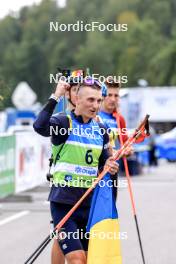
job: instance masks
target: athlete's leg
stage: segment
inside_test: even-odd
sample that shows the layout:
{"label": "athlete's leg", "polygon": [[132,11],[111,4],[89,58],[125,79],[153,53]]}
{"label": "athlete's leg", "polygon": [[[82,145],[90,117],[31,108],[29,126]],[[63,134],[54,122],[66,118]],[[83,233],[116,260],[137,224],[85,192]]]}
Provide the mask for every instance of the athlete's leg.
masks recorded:
{"label": "athlete's leg", "polygon": [[[61,231],[58,235],[60,248],[65,256],[66,259],[68,264],[71,263],[83,264],[86,263],[86,256],[84,247],[86,247],[86,251],[87,251],[87,247],[82,245],[86,243],[85,242],[82,244],[82,240],[79,235],[80,230],[83,230],[86,225],[87,221],[85,222],[83,226],[77,223],[77,221],[80,222],[84,222],[82,218],[82,212],[80,212],[80,214],[78,209],[67,221],[63,226]],[[54,224],[55,227],[59,221],[65,216],[72,207],[71,205],[61,204],[53,202],[51,202],[51,212]],[[56,244],[54,244],[54,248],[53,251],[55,260],[58,261],[58,259],[61,254],[57,251]],[[54,262],[51,264],[57,264],[62,262]],[[56,238],[54,243],[58,242]]]}
{"label": "athlete's leg", "polygon": [[77,250],[66,254],[65,256],[68,264],[86,264],[86,255],[84,250]]}
{"label": "athlete's leg", "polygon": [[51,256],[51,264],[64,264],[65,262],[65,257],[61,249],[60,248],[60,247],[57,240],[55,239],[54,239],[52,247]]}

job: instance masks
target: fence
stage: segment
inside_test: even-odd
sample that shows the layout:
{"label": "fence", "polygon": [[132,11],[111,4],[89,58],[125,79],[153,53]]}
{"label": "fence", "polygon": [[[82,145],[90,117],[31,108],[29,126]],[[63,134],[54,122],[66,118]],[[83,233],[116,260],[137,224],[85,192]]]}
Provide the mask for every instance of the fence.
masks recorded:
{"label": "fence", "polygon": [[7,196],[7,195],[21,192],[37,186],[45,182],[46,182],[46,173],[48,169],[48,160],[50,153],[50,141],[48,138],[44,138],[32,132],[21,132],[14,135],[4,135],[0,136],[0,198]]}

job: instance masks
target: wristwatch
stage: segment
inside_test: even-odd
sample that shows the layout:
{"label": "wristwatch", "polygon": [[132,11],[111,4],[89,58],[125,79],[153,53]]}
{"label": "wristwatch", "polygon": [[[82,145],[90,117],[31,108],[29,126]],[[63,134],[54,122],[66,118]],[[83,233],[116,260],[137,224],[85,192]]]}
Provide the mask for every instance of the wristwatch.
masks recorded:
{"label": "wristwatch", "polygon": [[64,96],[58,97],[54,94],[52,93],[49,99],[53,99],[57,101],[57,102],[61,102],[60,101],[63,97]]}

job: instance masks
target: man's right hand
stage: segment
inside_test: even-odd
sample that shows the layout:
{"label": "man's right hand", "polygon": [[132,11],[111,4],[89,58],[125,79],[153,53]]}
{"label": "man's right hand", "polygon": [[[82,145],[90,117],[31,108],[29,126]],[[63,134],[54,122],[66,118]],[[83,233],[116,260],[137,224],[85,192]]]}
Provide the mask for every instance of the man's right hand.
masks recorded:
{"label": "man's right hand", "polygon": [[69,84],[65,82],[60,80],[57,85],[56,88],[55,93],[54,91],[54,95],[58,98],[65,95],[66,91],[69,91],[67,90],[71,87],[70,86]]}

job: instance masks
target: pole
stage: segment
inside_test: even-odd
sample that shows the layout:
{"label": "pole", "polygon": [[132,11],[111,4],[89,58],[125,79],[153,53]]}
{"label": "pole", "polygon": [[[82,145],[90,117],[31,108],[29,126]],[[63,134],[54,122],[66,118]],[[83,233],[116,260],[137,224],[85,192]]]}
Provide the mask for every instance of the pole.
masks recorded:
{"label": "pole", "polygon": [[[109,168],[110,167],[106,166],[93,183],[92,185],[84,194],[80,199],[63,218],[57,225],[53,231],[53,232],[58,231],[60,231],[61,228],[69,218],[80,205],[89,194],[101,180],[106,174],[109,170]],[[135,131],[133,134],[118,151],[117,150],[113,156],[114,161],[118,160],[123,156],[127,148],[132,145],[140,135],[141,133],[145,131],[145,124],[147,121],[149,117],[148,114],[143,121]],[[24,264],[32,264],[38,257],[51,240],[54,236],[53,234],[53,237],[47,236],[47,237],[38,247],[32,254],[25,262]]]}
{"label": "pole", "polygon": [[[134,200],[134,196],[133,194],[131,181],[130,176],[128,165],[127,159],[124,155],[123,158],[123,159],[125,170],[126,176],[128,184],[128,188],[130,196],[131,203],[132,207],[133,214],[136,226],[137,233],[138,237],[139,244],[142,258],[143,264],[145,264],[144,252],[143,249],[141,237],[139,228],[137,216],[135,204]],[[115,113],[114,116],[116,118],[117,126],[118,124],[119,134],[120,143],[121,147],[124,145],[121,132],[120,117],[119,113]]]}

